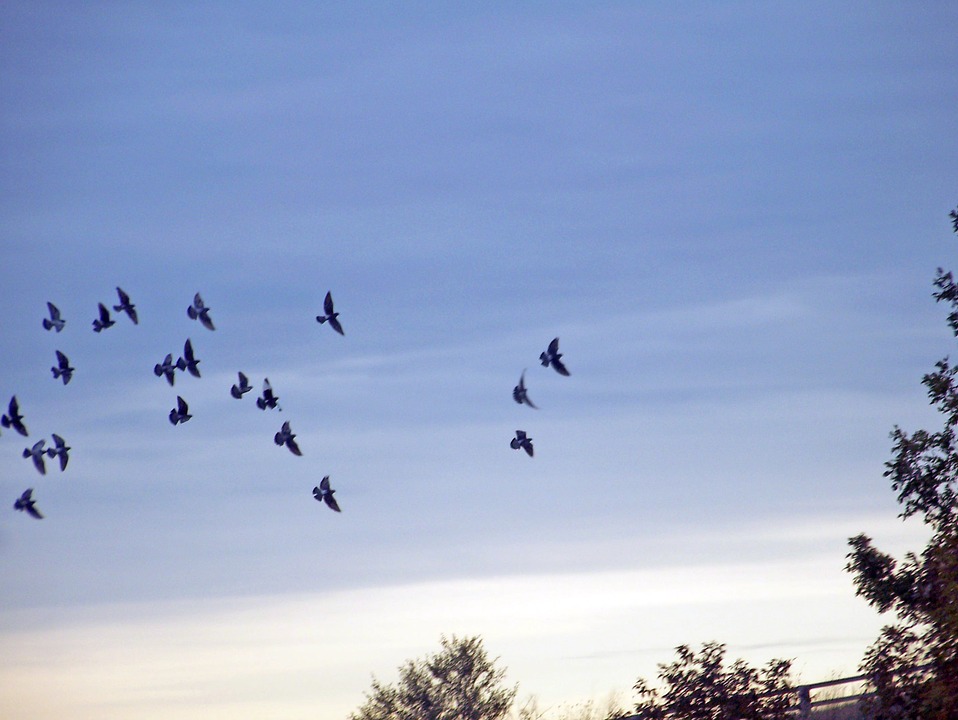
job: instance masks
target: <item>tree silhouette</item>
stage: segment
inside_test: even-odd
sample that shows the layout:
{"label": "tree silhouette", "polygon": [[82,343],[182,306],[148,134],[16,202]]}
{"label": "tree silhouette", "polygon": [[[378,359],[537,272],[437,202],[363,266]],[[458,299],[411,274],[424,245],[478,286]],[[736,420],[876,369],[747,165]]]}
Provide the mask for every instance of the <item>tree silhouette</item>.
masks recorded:
{"label": "tree silhouette", "polygon": [[676,648],[678,659],[671,663],[658,665],[662,689],[655,689],[642,678],[637,680],[634,689],[638,697],[634,713],[645,720],[663,720],[667,718],[686,720],[784,720],[790,701],[789,693],[780,692],[790,689],[789,677],[791,660],[772,660],[761,670],[753,668],[740,659],[725,668],[725,644],[704,643],[698,655],[685,644]]}
{"label": "tree silhouette", "polygon": [[442,651],[422,659],[410,660],[399,668],[399,681],[394,685],[385,685],[374,678],[371,689],[366,695],[366,702],[351,716],[351,720],[499,720],[509,711],[517,692],[517,687],[508,688],[503,685],[505,670],[495,668],[495,661],[488,658],[480,637],[450,638],[443,636],[441,640]]}
{"label": "tree silhouette", "polygon": [[[896,426],[892,433],[892,459],[886,462],[884,477],[888,477],[902,507],[901,518],[920,517],[933,534],[921,554],[908,553],[901,562],[875,548],[870,537],[860,534],[851,539],[846,569],[854,575],[856,591],[881,613],[893,611],[898,622],[884,627],[878,639],[867,651],[861,666],[876,694],[866,704],[866,713],[877,720],[941,720],[958,717],[958,451],[955,432],[958,425],[958,368],[945,357],[923,379],[930,401],[944,417],[944,428],[936,431],[918,430],[910,435]],[[958,287],[951,273],[937,268],[934,298],[951,306],[947,324],[958,337]],[[954,230],[958,235],[958,209],[949,212]]]}

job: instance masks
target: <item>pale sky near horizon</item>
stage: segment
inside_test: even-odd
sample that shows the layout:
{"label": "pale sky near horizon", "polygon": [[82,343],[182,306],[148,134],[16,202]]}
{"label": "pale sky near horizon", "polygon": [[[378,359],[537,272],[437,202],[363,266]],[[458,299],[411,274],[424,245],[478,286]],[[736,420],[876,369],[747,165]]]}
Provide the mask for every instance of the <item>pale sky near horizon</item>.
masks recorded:
{"label": "pale sky near horizon", "polygon": [[[919,380],[955,342],[931,296],[935,267],[957,265],[948,213],[957,203],[958,9],[953,4],[579,3],[12,3],[0,5],[0,358],[0,406],[17,395],[31,437],[0,431],[0,706],[4,718],[343,718],[361,704],[372,674],[389,681],[403,661],[437,650],[440,634],[480,634],[520,688],[554,710],[616,691],[628,705],[636,677],[652,677],[677,644],[717,640],[755,664],[786,656],[805,682],[850,673],[884,621],[858,597],[844,568],[847,538],[864,531],[890,551],[920,550],[922,527],[902,522],[883,471],[892,427],[935,427]],[[73,447],[68,469],[38,474],[21,450],[56,432]],[[178,355],[190,337],[203,377],[178,376],[173,389],[151,371],[167,352]],[[117,285],[130,293],[141,319],[92,333],[97,303],[115,304]],[[558,335],[570,378],[538,365],[538,354]],[[338,515],[312,500],[311,488],[328,473],[343,511]],[[314,321],[329,289],[341,314],[345,337]],[[186,307],[198,290],[213,310],[214,333],[187,318]],[[283,420],[290,420],[304,455],[298,458],[272,442]],[[260,412],[252,400],[269,376],[284,411]],[[56,349],[68,354],[77,373],[66,387],[50,376]],[[38,522],[10,506],[29,486],[46,518]],[[57,303],[68,323],[60,335],[41,328],[47,301]],[[510,394],[523,369],[536,410],[514,404]],[[166,418],[180,393],[195,417],[174,428]],[[535,458],[509,448],[516,428],[534,437]],[[256,389],[239,402],[228,395],[240,369]]]}

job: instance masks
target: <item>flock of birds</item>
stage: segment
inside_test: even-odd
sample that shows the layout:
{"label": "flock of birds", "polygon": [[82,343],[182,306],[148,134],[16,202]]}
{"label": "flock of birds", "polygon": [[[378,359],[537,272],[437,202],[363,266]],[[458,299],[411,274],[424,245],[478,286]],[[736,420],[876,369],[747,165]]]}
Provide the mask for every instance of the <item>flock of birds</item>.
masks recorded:
{"label": "flock of birds", "polygon": [[[30,459],[39,474],[46,475],[46,458],[58,458],[61,472],[66,469],[71,449],[60,435],[53,433],[51,448],[44,437],[23,450],[23,458]],[[176,372],[185,372],[197,378],[201,377],[200,360],[196,355],[190,337],[184,344],[183,354],[174,361],[172,352],[154,366],[154,374],[165,379],[171,387],[175,385]],[[25,437],[30,437],[15,394],[8,403],[7,412],[0,416],[0,426],[11,429]],[[208,308],[199,293],[196,293],[187,311],[187,316],[211,331],[216,330]],[[313,490],[313,497],[336,512],[342,512],[327,474]],[[320,324],[329,324],[340,336],[345,334],[334,305],[331,293],[327,292],[324,301],[324,314],[315,316]],[[65,386],[72,380],[75,370],[66,354],[58,349],[56,353],[57,363],[51,369],[54,380],[61,380]],[[289,421],[285,421],[274,437],[275,444],[286,448],[297,457],[302,455]],[[44,517],[37,507],[33,487],[25,490],[14,503],[14,509],[25,512],[38,520]],[[122,287],[117,287],[118,303],[112,306],[114,313],[125,313],[134,324],[140,324],[136,307]],[[67,323],[57,305],[47,302],[49,317],[43,318],[42,325],[45,330],[60,333]],[[192,419],[188,403],[181,395],[177,395],[176,406],[169,411],[169,421],[174,427]],[[282,409],[269,381],[265,377],[261,396],[256,399],[256,404],[261,410]],[[105,303],[98,303],[98,314],[92,323],[93,331],[99,333],[114,326],[116,322]],[[231,396],[239,400],[252,389],[247,376],[240,370],[237,381],[230,389]]]}
{"label": "flock of birds", "polygon": [[[46,458],[57,458],[61,472],[67,469],[71,449],[60,435],[52,433],[52,446],[48,447],[46,437],[23,449],[23,457],[30,460],[40,474],[46,475]],[[153,367],[157,378],[164,378],[171,387],[175,386],[176,372],[187,373],[200,379],[200,360],[196,355],[191,339],[187,338],[181,355],[175,361],[171,352]],[[0,426],[14,430],[26,438],[29,434],[15,394],[8,403],[7,412],[0,416]],[[559,375],[570,376],[558,348],[559,340],[557,336],[539,356],[542,367],[552,367]],[[206,329],[212,331],[216,329],[210,314],[210,309],[197,291],[187,311],[188,317],[199,322]],[[326,292],[322,315],[316,315],[316,321],[322,325],[327,324],[339,335],[345,335],[330,292]],[[287,448],[294,456],[303,456],[288,419],[274,435],[275,445]],[[341,512],[327,474],[313,490],[313,498],[336,512]],[[57,364],[51,367],[52,377],[65,385],[70,382],[75,371],[65,353],[56,349]],[[256,406],[262,410],[282,410],[268,378],[263,379],[261,395],[256,398]],[[37,507],[33,496],[34,488],[28,488],[15,500],[14,509],[25,512],[38,520],[44,517]],[[111,306],[116,314],[123,313],[135,324],[139,323],[136,307],[126,292],[117,286],[118,304]],[[176,404],[169,412],[169,422],[175,426],[188,422],[192,417],[188,403],[181,395],[177,395]],[[51,302],[47,302],[49,317],[42,319],[42,326],[48,331],[62,332],[66,323],[58,307]],[[92,323],[94,333],[99,333],[117,324],[106,305],[98,302],[98,314]],[[535,456],[532,439],[525,430],[519,429],[509,444],[514,450],[523,450],[530,457]],[[529,397],[525,382],[526,369],[511,393],[516,403],[538,409]],[[253,389],[247,375],[239,370],[237,382],[230,387],[230,395],[239,401]]]}
{"label": "flock of birds", "polygon": [[[540,362],[543,367],[551,367],[561,375],[566,376],[571,375],[561,359],[563,355],[558,350],[559,338],[557,337],[551,341],[546,350],[540,354]],[[516,403],[527,405],[535,410],[539,408],[530,400],[525,383],[525,370],[523,370],[518,383],[514,388],[512,395]],[[534,449],[531,438],[525,430],[517,430],[516,435],[511,441],[510,446],[516,450],[522,449],[532,458],[534,454]]]}

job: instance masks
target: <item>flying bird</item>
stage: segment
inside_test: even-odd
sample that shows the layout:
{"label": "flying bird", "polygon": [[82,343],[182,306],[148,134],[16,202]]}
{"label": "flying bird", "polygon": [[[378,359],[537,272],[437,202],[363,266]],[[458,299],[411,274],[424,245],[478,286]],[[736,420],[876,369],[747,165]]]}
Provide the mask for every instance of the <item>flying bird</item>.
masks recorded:
{"label": "flying bird", "polygon": [[70,382],[75,369],[69,365],[69,360],[65,354],[58,350],[56,350],[56,355],[58,363],[58,366],[51,367],[52,374],[54,379],[61,378],[64,385]]}
{"label": "flying bird", "polygon": [[125,312],[133,322],[134,324],[138,324],[138,317],[135,309],[135,305],[131,303],[128,294],[119,287],[116,288],[120,304],[112,306],[115,312]]}
{"label": "flying bird", "polygon": [[510,444],[513,449],[523,449],[531,458],[533,455],[533,451],[532,438],[527,436],[526,432],[522,430],[516,430],[516,437],[511,440]]}
{"label": "flying bird", "polygon": [[521,404],[526,404],[535,409],[538,409],[536,405],[528,398],[527,391],[524,382],[524,378],[525,370],[522,371],[518,385],[514,387],[512,395],[516,403]]}
{"label": "flying bird", "polygon": [[71,449],[60,436],[54,433],[52,437],[55,444],[55,448],[49,448],[45,450],[48,457],[53,458],[58,457],[61,472],[65,470],[69,459],[69,452]]}
{"label": "flying bird", "polygon": [[303,454],[295,441],[296,436],[291,430],[290,421],[284,422],[280,431],[275,434],[274,439],[275,444],[279,446],[285,445],[294,455],[300,456]]}
{"label": "flying bird", "polygon": [[108,308],[102,303],[98,303],[99,313],[99,317],[92,322],[93,326],[94,332],[100,333],[99,332],[114,325],[115,321],[111,319]]}
{"label": "flying bird", "polygon": [[241,370],[238,374],[238,383],[232,385],[230,391],[233,398],[241,399],[244,394],[252,390],[252,386],[250,385],[247,377]]}
{"label": "flying bird", "polygon": [[194,295],[193,303],[187,309],[188,316],[192,319],[198,319],[204,327],[210,330],[215,330],[214,325],[209,315],[209,309],[205,304],[199,292]]}
{"label": "flying bird", "polygon": [[175,371],[178,365],[172,361],[172,353],[168,353],[162,363],[155,364],[154,369],[154,374],[158,377],[165,376],[167,381],[170,386],[173,386],[175,381]]}
{"label": "flying bird", "polygon": [[278,405],[278,396],[275,395],[267,377],[263,382],[263,387],[262,396],[256,399],[256,403],[259,408],[264,411],[268,408],[282,410]]}
{"label": "flying bird", "polygon": [[334,306],[331,292],[328,291],[324,300],[324,311],[325,315],[320,315],[316,316],[316,320],[321,324],[328,322],[333,329],[341,335],[345,335],[343,329],[338,319],[339,313],[334,311]]}
{"label": "flying bird", "polygon": [[15,502],[13,506],[15,510],[28,512],[28,514],[37,519],[43,519],[44,516],[36,509],[35,502],[32,498],[33,489],[29,488],[23,492],[19,498]]}
{"label": "flying bird", "polygon": [[43,326],[46,330],[55,329],[58,333],[62,330],[65,324],[65,320],[62,319],[59,309],[52,302],[47,302],[47,305],[50,317],[49,319],[45,318],[42,321]]}
{"label": "flying bird", "polygon": [[44,450],[45,439],[41,439],[34,444],[31,448],[25,448],[22,453],[24,458],[32,458],[34,466],[42,474],[46,474],[46,469],[44,460],[45,448]]}
{"label": "flying bird", "polygon": [[173,408],[169,414],[169,420],[174,425],[188,421],[192,416],[189,412],[188,404],[186,402],[181,396],[177,396],[177,407]]}
{"label": "flying bird", "polygon": [[559,337],[555,337],[550,343],[547,350],[539,355],[542,366],[547,367],[551,365],[558,373],[565,376],[571,375],[565,366],[561,361],[562,354],[558,352]]}
{"label": "flying bird", "polygon": [[12,396],[8,406],[8,412],[0,417],[0,424],[4,427],[14,429],[23,436],[28,436],[28,432],[23,422],[23,417],[19,412],[19,408],[16,396]]}
{"label": "flying bird", "polygon": [[331,489],[328,475],[323,477],[319,485],[313,488],[313,496],[318,501],[324,502],[328,507],[337,512],[341,512],[340,508],[334,496],[335,490]]}
{"label": "flying bird", "polygon": [[189,337],[184,346],[184,355],[179,358],[176,363],[176,367],[182,371],[186,370],[195,377],[199,378],[200,374],[198,367],[200,360],[195,358],[194,351]]}

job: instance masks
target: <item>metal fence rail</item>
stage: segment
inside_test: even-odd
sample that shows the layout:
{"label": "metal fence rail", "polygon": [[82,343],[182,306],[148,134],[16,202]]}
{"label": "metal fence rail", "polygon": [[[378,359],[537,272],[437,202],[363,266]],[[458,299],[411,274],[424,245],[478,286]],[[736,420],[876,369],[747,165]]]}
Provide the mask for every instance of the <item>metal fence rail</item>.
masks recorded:
{"label": "metal fence rail", "polygon": [[797,686],[791,690],[778,692],[774,694],[796,694],[798,698],[798,704],[789,709],[797,711],[797,715],[800,720],[809,720],[812,710],[838,704],[857,703],[875,693],[864,691],[856,694],[830,698],[812,699],[812,692],[823,688],[864,682],[867,678],[866,674],[848,677]]}

